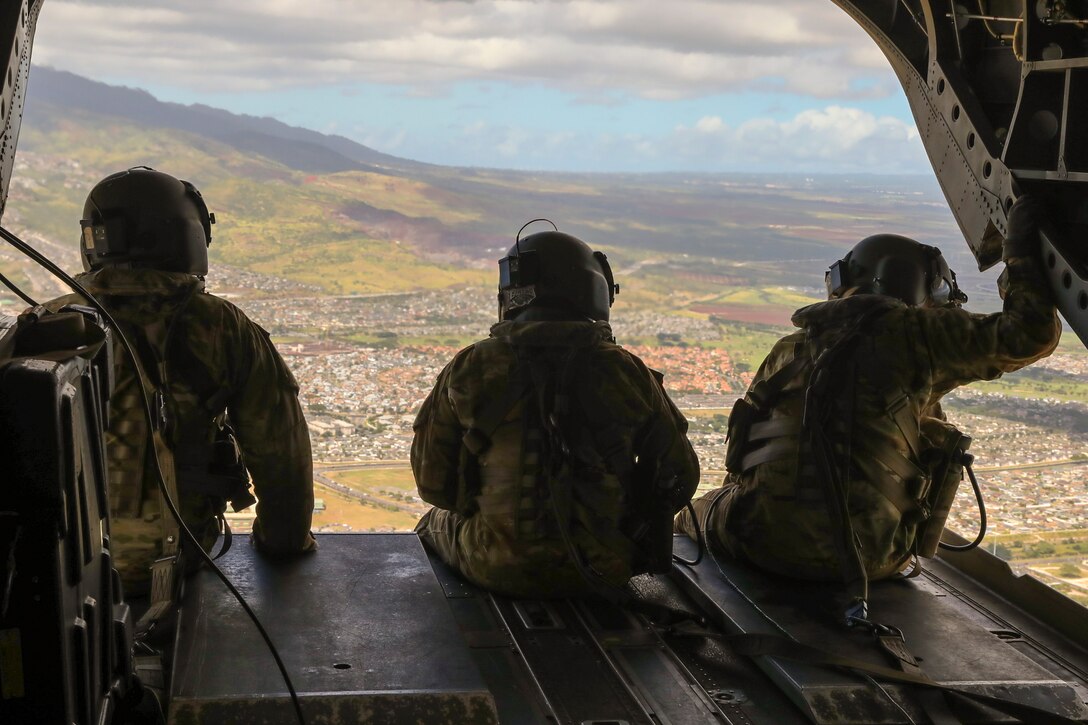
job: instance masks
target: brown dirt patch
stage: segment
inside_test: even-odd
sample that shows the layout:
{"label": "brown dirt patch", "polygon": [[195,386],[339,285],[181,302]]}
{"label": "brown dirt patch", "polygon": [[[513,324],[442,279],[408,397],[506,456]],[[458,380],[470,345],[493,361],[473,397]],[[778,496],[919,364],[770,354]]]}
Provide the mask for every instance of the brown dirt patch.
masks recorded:
{"label": "brown dirt patch", "polygon": [[693,312],[710,315],[730,321],[786,327],[791,325],[790,320],[794,311],[792,308],[780,307],[757,307],[742,305],[696,304],[688,308]]}

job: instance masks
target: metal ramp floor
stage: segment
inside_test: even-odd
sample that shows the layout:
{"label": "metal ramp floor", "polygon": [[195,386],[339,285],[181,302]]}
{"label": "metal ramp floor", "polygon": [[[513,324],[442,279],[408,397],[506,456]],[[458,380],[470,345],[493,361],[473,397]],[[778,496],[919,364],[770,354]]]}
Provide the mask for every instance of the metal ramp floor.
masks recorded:
{"label": "metal ramp floor", "polygon": [[[988,607],[950,582],[960,574],[937,559],[917,578],[871,583],[870,610],[872,620],[901,629],[909,649],[927,675],[939,683],[982,694],[1010,699],[1073,719],[1087,720],[1086,653],[1064,644],[1065,654],[1022,631],[1032,627],[1044,637],[1042,623],[1029,624],[1026,615],[994,597]],[[870,634],[841,625],[842,587],[820,583],[800,582],[770,575],[722,557],[706,557],[698,567],[676,566],[673,579],[725,633],[781,635],[834,654],[886,667],[890,664]],[[893,723],[930,720],[918,701],[918,688],[876,683],[854,673],[769,657],[759,657],[759,667],[816,723]],[[999,722],[1015,720],[956,697],[956,714],[970,722]],[[678,536],[674,548],[687,559],[695,555],[694,543]]]}
{"label": "metal ramp floor", "polygon": [[[424,551],[414,534],[322,534],[316,555],[278,564],[262,559],[242,543],[219,562],[261,618],[282,653],[310,723],[486,723],[600,725],[735,723],[884,723],[928,721],[911,688],[882,685],[843,672],[766,658],[749,660],[713,638],[672,636],[641,616],[607,603],[575,600],[518,601],[492,595],[469,584]],[[944,571],[874,589],[873,610],[877,618],[902,628],[926,672],[934,678],[1012,697],[1068,716],[1086,718],[1085,652],[1059,637],[1049,640],[1043,623],[1029,621],[1001,601],[980,603],[987,591],[974,592],[945,564]],[[206,570],[189,580],[180,618],[170,709],[170,722],[294,723],[293,712],[272,658],[229,592]],[[806,643],[886,665],[872,642],[839,627],[821,602],[831,602],[834,590],[770,578],[722,560],[730,585],[709,557],[696,567],[677,566],[672,576],[638,577],[631,584],[641,599],[706,614],[723,633],[784,631]],[[960,707],[973,723],[1008,720],[992,712]],[[690,559],[695,546],[678,536],[676,551]]]}

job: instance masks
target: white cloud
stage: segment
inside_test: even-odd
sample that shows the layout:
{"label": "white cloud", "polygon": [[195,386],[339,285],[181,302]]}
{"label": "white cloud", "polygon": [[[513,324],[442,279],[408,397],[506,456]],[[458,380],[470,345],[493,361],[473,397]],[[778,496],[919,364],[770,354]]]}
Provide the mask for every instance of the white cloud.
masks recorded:
{"label": "white cloud", "polygon": [[831,106],[801,112],[786,120],[756,118],[732,127],[717,116],[706,116],[662,134],[544,132],[481,121],[462,127],[452,149],[425,149],[420,157],[431,158],[443,152],[442,163],[546,170],[591,171],[606,169],[617,171],[755,171],[811,173],[929,173],[929,165],[915,126],[895,118],[878,116],[856,108]]}
{"label": "white cloud", "polygon": [[147,8],[144,0],[51,0],[44,4],[34,51],[36,62],[98,78],[124,79],[137,84],[232,92],[355,82],[407,85],[424,91],[456,81],[488,79],[519,83],[538,83],[578,93],[616,91],[651,98],[679,98],[767,86],[824,98],[843,98],[895,88],[890,72],[866,34],[829,1],[783,0],[774,4],[740,0],[479,0],[475,2],[442,2],[423,0],[185,0],[164,8]]}
{"label": "white cloud", "polygon": [[699,131],[705,133],[712,133],[720,131],[724,125],[722,119],[717,116],[707,116],[699,119],[696,123],[695,128]]}
{"label": "white cloud", "polygon": [[829,106],[824,108],[806,110],[785,121],[762,118],[752,119],[732,128],[713,119],[700,118],[692,128],[680,127],[664,143],[673,157],[720,168],[813,171],[925,172],[929,169],[917,130],[914,125],[892,117],[880,117],[856,108]]}

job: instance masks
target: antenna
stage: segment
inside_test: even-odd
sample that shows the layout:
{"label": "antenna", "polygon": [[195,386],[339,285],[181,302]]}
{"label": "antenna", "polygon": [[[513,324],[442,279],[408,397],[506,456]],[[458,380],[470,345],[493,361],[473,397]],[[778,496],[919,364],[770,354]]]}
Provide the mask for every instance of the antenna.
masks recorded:
{"label": "antenna", "polygon": [[545,218],[536,218],[525,223],[519,230],[515,239],[515,246],[519,255],[520,255],[520,235],[524,230],[527,227],[533,223],[540,221],[546,222],[552,225],[553,229],[558,232],[557,225],[549,219]]}

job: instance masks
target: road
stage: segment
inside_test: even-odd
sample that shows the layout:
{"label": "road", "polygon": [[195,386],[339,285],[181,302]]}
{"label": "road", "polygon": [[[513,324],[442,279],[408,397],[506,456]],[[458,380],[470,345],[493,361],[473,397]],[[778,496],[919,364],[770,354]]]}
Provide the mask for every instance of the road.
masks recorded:
{"label": "road", "polygon": [[328,476],[326,472],[359,470],[364,469],[394,469],[405,468],[410,465],[410,461],[370,461],[366,462],[314,463],[314,480],[324,486],[363,503],[385,507],[392,507],[399,511],[414,513],[418,510],[417,506],[371,495],[340,483]]}
{"label": "road", "polygon": [[1088,465],[1088,459],[1060,459],[1058,460],[1046,461],[1024,464],[1017,464],[1005,466],[981,467],[975,469],[976,472],[990,472],[1022,470],[1057,467],[1075,465]]}

